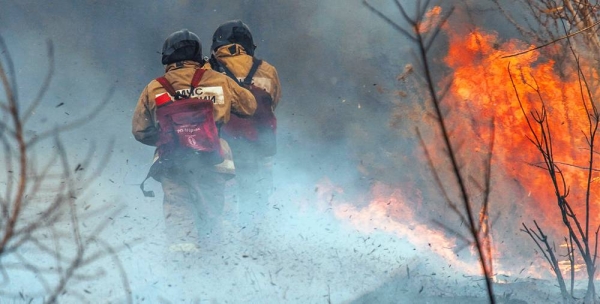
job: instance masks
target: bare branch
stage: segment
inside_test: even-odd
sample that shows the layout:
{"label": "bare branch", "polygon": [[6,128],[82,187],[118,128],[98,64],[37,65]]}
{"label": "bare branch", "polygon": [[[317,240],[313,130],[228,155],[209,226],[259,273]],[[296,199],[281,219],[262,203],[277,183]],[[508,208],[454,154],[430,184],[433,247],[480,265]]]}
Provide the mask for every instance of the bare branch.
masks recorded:
{"label": "bare branch", "polygon": [[500,58],[508,58],[517,56],[531,52],[545,47],[555,43],[562,40],[567,39],[581,33],[591,29],[599,24],[600,24],[600,21],[599,21],[587,27],[570,34],[564,36],[544,44],[529,49],[524,51],[508,55],[503,56]]}

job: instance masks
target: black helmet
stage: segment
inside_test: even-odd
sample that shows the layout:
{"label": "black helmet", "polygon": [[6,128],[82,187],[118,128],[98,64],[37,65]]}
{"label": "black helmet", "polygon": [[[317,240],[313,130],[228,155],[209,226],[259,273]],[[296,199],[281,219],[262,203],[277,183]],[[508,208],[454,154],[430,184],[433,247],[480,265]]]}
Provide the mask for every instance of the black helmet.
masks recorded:
{"label": "black helmet", "polygon": [[254,45],[253,39],[249,27],[240,20],[234,20],[223,23],[219,26],[213,35],[212,42],[211,50],[214,51],[220,47],[228,44],[235,43],[241,45],[245,50],[247,54],[253,56],[256,45]]}
{"label": "black helmet", "polygon": [[176,62],[187,60],[195,61],[201,63],[203,59],[202,54],[202,47],[201,42],[198,36],[192,32],[186,29],[182,29],[173,33],[168,36],[163,45],[162,52],[162,64],[167,65]]}

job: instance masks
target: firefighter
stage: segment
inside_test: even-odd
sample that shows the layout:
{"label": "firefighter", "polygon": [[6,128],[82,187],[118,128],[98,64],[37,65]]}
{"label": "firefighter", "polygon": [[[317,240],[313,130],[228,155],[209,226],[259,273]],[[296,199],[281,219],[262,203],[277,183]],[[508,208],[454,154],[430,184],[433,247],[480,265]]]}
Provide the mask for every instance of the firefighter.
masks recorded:
{"label": "firefighter", "polygon": [[[256,109],[256,101],[251,92],[241,87],[234,81],[220,73],[204,67],[201,42],[197,35],[184,28],[168,36],[163,45],[162,52],[162,63],[165,68],[164,76],[151,81],[141,93],[133,115],[132,124],[132,132],[136,140],[144,144],[157,147],[154,162],[148,175],[161,183],[164,194],[163,206],[167,238],[170,251],[197,251],[204,246],[213,245],[219,242],[219,219],[224,207],[224,188],[227,177],[224,173],[233,173],[233,162],[228,144],[220,138],[218,129],[229,120],[232,113],[241,116],[252,115]],[[154,195],[145,191],[148,197]]]}
{"label": "firefighter", "polygon": [[276,69],[267,62],[254,57],[256,47],[249,27],[240,20],[233,20],[221,24],[214,33],[211,46],[212,54],[210,61],[212,68],[225,74],[253,92],[258,104],[256,114],[250,118],[233,117],[232,122],[223,129],[223,136],[228,139],[236,160],[236,169],[235,184],[237,188],[238,206],[242,225],[260,222],[269,206],[268,200],[273,191],[272,158],[276,151],[275,133],[276,129],[276,120],[274,112],[280,100],[281,92],[279,77]]}

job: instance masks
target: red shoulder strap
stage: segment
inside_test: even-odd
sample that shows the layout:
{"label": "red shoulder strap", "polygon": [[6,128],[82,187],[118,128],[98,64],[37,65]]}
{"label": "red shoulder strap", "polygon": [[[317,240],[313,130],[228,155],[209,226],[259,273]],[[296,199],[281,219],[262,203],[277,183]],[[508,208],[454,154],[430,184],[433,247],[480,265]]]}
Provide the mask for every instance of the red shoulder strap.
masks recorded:
{"label": "red shoulder strap", "polygon": [[[155,80],[159,82],[166,91],[173,96],[174,96],[176,92],[175,90],[169,81],[163,76],[155,79]],[[192,79],[192,81],[191,85],[194,87],[198,86],[199,83],[205,71],[204,69],[196,69],[196,70]]]}
{"label": "red shoulder strap", "polygon": [[200,68],[201,69],[196,69],[196,70],[193,77],[191,85],[195,88],[196,87],[197,87],[200,81],[204,74],[205,70]]}
{"label": "red shoulder strap", "polygon": [[171,96],[175,96],[176,92],[175,90],[168,80],[163,76],[163,77],[156,78],[155,80],[159,82],[162,86]]}
{"label": "red shoulder strap", "polygon": [[[155,80],[159,82],[164,89],[172,96],[176,99],[177,93],[176,91],[170,82],[163,76],[155,79]],[[191,85],[192,89],[198,86],[199,83],[204,74],[205,70],[203,69],[196,69],[196,70],[192,79],[192,81]]]}

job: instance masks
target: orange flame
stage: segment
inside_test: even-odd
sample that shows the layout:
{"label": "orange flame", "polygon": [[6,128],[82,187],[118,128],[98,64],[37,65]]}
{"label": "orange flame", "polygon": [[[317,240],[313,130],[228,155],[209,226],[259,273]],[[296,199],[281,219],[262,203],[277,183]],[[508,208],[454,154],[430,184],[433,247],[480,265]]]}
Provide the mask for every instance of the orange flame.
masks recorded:
{"label": "orange flame", "polygon": [[432,27],[436,25],[440,20],[439,19],[442,9],[440,6],[435,6],[430,9],[430,10],[426,12],[423,21],[419,24],[418,25],[418,30],[422,33],[424,33],[430,31]]}
{"label": "orange flame", "polygon": [[[449,49],[444,61],[453,71],[450,93],[444,101],[450,109],[449,119],[453,133],[459,133],[464,138],[474,139],[475,151],[485,150],[490,132],[495,132],[495,144],[493,154],[494,170],[506,180],[516,180],[527,197],[517,194],[520,190],[502,185],[495,185],[500,191],[516,193],[512,197],[513,201],[522,200],[526,205],[518,206],[520,221],[529,222],[537,219],[543,230],[557,241],[565,234],[561,216],[557,204],[556,192],[544,164],[541,153],[530,140],[540,135],[540,128],[531,117],[541,112],[542,106],[547,110],[552,142],[553,155],[565,178],[567,190],[560,188],[561,194],[568,192],[567,198],[581,223],[585,225],[585,198],[588,180],[590,149],[588,142],[590,128],[587,108],[591,108],[590,99],[598,92],[587,92],[577,69],[567,70],[559,68],[554,61],[544,58],[538,50],[515,56],[507,56],[528,47],[518,40],[502,42],[496,34],[475,29],[467,34],[448,31]],[[600,221],[599,203],[594,201],[600,190],[595,184],[598,177],[592,176],[590,223],[593,231]],[[528,116],[536,134],[531,133],[526,117]],[[494,130],[486,122],[494,118]],[[504,208],[496,202],[496,213]],[[597,80],[597,75],[592,69],[591,76]],[[551,52],[560,52],[557,45]],[[466,164],[473,170],[473,164]],[[520,223],[515,223],[515,231]]]}
{"label": "orange flame", "polygon": [[[577,215],[582,217],[584,213],[583,205],[587,179],[585,167],[589,167],[589,147],[583,134],[589,130],[587,113],[583,103],[589,103],[586,93],[581,91],[581,84],[575,71],[573,75],[560,75],[556,70],[554,61],[542,60],[538,52],[531,52],[518,56],[502,59],[502,57],[510,54],[521,48],[522,44],[517,41],[501,43],[495,34],[485,33],[480,30],[475,30],[465,36],[450,33],[450,48],[444,62],[453,69],[452,95],[447,101],[451,103],[455,128],[462,131],[471,130],[472,134],[485,134],[491,130],[484,130],[486,124],[477,124],[478,120],[493,116],[495,120],[496,144],[494,150],[494,160],[499,168],[503,168],[507,175],[518,180],[525,190],[533,194],[531,201],[533,210],[541,212],[540,221],[547,219],[553,222],[561,217],[557,215],[556,196],[547,172],[535,167],[544,166],[542,156],[530,140],[533,136],[528,126],[515,94],[515,87],[527,114],[541,110],[544,103],[548,113],[554,156],[565,176],[570,192],[567,198],[573,205]],[[468,112],[475,120],[467,122],[457,116]],[[600,219],[598,212],[592,214],[594,224]],[[592,194],[595,198],[599,193],[597,187]],[[513,74],[513,83],[508,71]],[[535,130],[540,134],[533,121]],[[547,227],[555,226],[549,223]]]}
{"label": "orange flame", "polygon": [[421,251],[430,251],[441,257],[454,267],[459,268],[466,274],[475,275],[480,273],[478,264],[461,258],[456,252],[458,250],[456,238],[448,235],[441,229],[435,229],[424,223],[420,223],[414,215],[413,207],[400,188],[393,188],[382,183],[375,183],[370,191],[373,197],[368,206],[361,208],[351,203],[337,203],[332,207],[336,217],[352,223],[355,228],[364,233],[371,233],[377,231],[386,232],[407,240]]}
{"label": "orange flame", "polygon": [[[454,30],[467,28],[463,26],[448,26],[449,48],[443,62],[453,71],[449,92],[443,102],[449,112],[447,118],[452,134],[459,134],[468,143],[458,153],[462,155],[463,168],[470,174],[481,173],[481,167],[476,160],[487,153],[487,144],[493,131],[495,140],[493,155],[495,181],[503,181],[493,185],[491,214],[507,211],[513,213],[511,234],[517,234],[522,222],[537,221],[545,232],[558,241],[564,234],[554,189],[544,166],[542,155],[531,142],[532,134],[526,119],[544,106],[548,114],[554,156],[564,174],[569,193],[567,198],[581,222],[585,214],[585,200],[590,151],[585,134],[589,128],[586,104],[590,106],[590,98],[584,90],[577,70],[561,70],[554,61],[544,58],[540,51],[561,52],[558,46],[525,53],[518,56],[505,57],[531,47],[518,40],[502,41],[497,34],[474,29],[467,33]],[[357,207],[355,202],[329,203],[338,218],[347,220],[360,230],[368,233],[377,230],[395,234],[422,248],[432,251],[471,274],[481,274],[478,265],[462,261],[455,253],[456,240],[441,228],[437,229],[421,221],[415,211],[422,202],[407,199],[406,191],[415,191],[418,187],[394,188],[377,182],[371,190],[372,199],[366,207]],[[593,175],[592,179],[590,225],[595,228],[600,222],[599,203],[593,200],[600,194],[600,189],[596,185],[600,177]],[[442,11],[437,7],[427,13],[427,17],[418,29],[424,32],[429,31]],[[511,248],[502,249],[487,238],[485,246],[493,249],[484,253],[497,259],[499,254],[509,252]],[[482,229],[494,235],[486,214],[480,214],[480,221],[485,224]],[[523,272],[513,269],[506,269],[496,260],[494,264],[496,270],[505,273]],[[530,254],[538,249],[531,243],[526,250]],[[413,66],[398,78],[405,81]],[[509,198],[507,202],[493,200],[500,196]],[[542,261],[536,261],[536,265],[547,265]],[[494,129],[488,123],[493,117]],[[434,155],[435,160],[446,156]],[[532,123],[536,133],[540,130]],[[506,180],[517,181],[511,185]],[[516,93],[522,102],[522,110]],[[508,211],[508,206],[517,206]],[[560,265],[568,265],[564,260]],[[592,97],[598,92],[591,92]]]}

